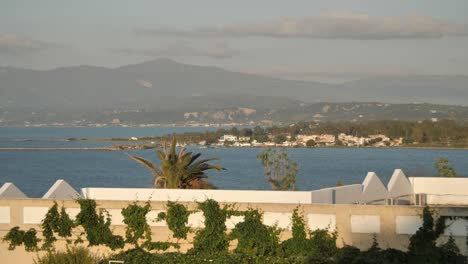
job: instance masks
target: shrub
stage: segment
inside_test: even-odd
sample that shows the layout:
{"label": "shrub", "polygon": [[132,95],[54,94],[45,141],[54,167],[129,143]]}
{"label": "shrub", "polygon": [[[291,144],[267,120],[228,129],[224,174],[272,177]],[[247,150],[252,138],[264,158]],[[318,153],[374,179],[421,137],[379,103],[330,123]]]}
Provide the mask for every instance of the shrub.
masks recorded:
{"label": "shrub", "polygon": [[68,246],[65,252],[48,251],[45,255],[41,257],[37,257],[34,261],[35,264],[96,264],[102,259],[96,255],[91,253],[88,248],[80,247],[71,247],[70,249]]}

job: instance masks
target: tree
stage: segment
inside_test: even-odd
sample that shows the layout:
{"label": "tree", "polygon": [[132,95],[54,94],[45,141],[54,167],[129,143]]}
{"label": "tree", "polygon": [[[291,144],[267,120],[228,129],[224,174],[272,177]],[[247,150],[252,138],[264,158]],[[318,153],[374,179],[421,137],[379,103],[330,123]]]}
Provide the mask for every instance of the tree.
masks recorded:
{"label": "tree", "polygon": [[260,143],[268,141],[268,136],[264,129],[258,126],[256,126],[253,131],[253,139]]}
{"label": "tree", "polygon": [[439,261],[440,253],[436,245],[436,241],[442,233],[443,234],[446,227],[444,218],[440,217],[436,220],[434,219],[433,214],[429,208],[430,207],[424,207],[422,217],[423,223],[416,233],[410,237],[410,243],[408,247],[409,263],[440,263]]}
{"label": "tree", "polygon": [[273,141],[275,141],[273,142],[277,144],[281,144],[286,141],[287,141],[287,137],[285,135],[281,134],[275,136]]}
{"label": "tree", "polygon": [[447,158],[441,157],[434,163],[434,165],[438,173],[438,176],[441,177],[458,177],[458,176],[454,168],[450,165],[450,161]]}
{"label": "tree", "polygon": [[214,158],[196,160],[201,156],[201,152],[194,155],[191,152],[185,153],[186,148],[183,148],[176,154],[176,137],[173,135],[173,139],[169,150],[166,141],[164,144],[163,151],[159,150],[156,151],[157,156],[160,161],[160,167],[158,167],[146,159],[126,153],[129,157],[141,164],[151,171],[155,175],[153,182],[155,188],[188,189],[211,189],[215,187],[203,179],[209,178],[205,173],[206,170],[214,169],[219,171],[226,169],[218,165],[207,164],[210,161],[218,159]]}
{"label": "tree", "polygon": [[313,147],[317,144],[316,143],[313,139],[310,139],[306,142],[306,146],[309,147]]}
{"label": "tree", "polygon": [[264,169],[265,174],[267,179],[270,183],[273,190],[297,190],[296,185],[296,175],[298,171],[298,167],[297,163],[289,159],[289,158],[284,147],[281,152],[277,150],[273,150],[270,148],[262,151],[257,157],[260,161]]}

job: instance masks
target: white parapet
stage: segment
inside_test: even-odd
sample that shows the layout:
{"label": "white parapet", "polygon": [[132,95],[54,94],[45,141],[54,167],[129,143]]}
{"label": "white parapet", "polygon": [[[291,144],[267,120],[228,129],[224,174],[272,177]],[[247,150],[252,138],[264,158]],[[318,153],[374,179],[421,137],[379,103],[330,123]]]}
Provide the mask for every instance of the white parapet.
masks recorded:
{"label": "white parapet", "polygon": [[0,189],[0,198],[14,198],[12,199],[19,198],[28,198],[23,192],[12,183],[11,182],[7,182],[3,184],[3,185]]}
{"label": "white parapet", "polygon": [[451,178],[443,177],[409,177],[409,180],[412,185],[415,194],[421,193],[426,194],[426,201],[428,205],[468,205],[468,178],[464,177]]}
{"label": "white parapet", "polygon": [[196,190],[182,189],[126,188],[83,188],[82,193],[83,197],[88,199],[103,200],[147,201],[160,201],[164,202],[169,201],[190,202],[197,201],[201,202],[207,199],[212,199],[219,202],[238,203],[269,203],[292,204],[311,204],[312,200],[312,195],[310,191],[259,191],[237,190]]}
{"label": "white parapet", "polygon": [[81,197],[79,193],[71,186],[64,180],[60,179],[59,178],[52,186],[44,195],[42,198],[45,199],[60,199],[64,200],[71,199],[76,199]]}
{"label": "white parapet", "polygon": [[388,191],[379,178],[376,173],[372,172],[368,172],[367,176],[363,182],[363,189],[361,197],[361,203],[372,203],[381,204],[385,203],[385,200],[388,196]]}

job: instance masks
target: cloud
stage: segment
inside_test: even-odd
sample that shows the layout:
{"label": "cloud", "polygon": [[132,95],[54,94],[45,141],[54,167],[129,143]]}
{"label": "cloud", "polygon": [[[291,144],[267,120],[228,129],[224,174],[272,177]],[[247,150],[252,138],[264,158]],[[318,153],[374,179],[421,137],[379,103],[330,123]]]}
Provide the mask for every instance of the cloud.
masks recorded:
{"label": "cloud", "polygon": [[111,51],[133,55],[152,57],[208,57],[214,59],[224,59],[231,58],[239,54],[239,52],[230,48],[227,44],[223,43],[218,43],[214,46],[202,48],[196,48],[191,46],[186,42],[176,42],[158,48],[148,49],[119,48],[111,49]]}
{"label": "cloud", "polygon": [[41,51],[48,48],[52,45],[41,41],[35,40],[29,38],[11,34],[0,34],[0,54],[11,55],[17,56],[22,55],[28,54]]}
{"label": "cloud", "polygon": [[400,17],[372,17],[365,13],[347,12],[328,12],[315,17],[297,18],[284,18],[270,21],[248,24],[200,28],[192,30],[186,30],[166,28],[139,30],[135,33],[139,35],[162,35],[204,37],[240,37],[253,36],[283,38],[313,38],[336,39],[360,39],[364,40],[371,39],[402,39],[425,38],[438,38],[450,36],[468,36],[468,24],[457,24],[436,19],[432,17],[416,14],[411,14]]}

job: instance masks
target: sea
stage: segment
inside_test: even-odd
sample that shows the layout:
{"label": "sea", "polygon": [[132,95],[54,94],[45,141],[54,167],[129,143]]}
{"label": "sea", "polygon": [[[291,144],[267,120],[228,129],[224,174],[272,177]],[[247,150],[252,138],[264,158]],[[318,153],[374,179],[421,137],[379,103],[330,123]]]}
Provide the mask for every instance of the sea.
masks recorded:
{"label": "sea", "polygon": [[[147,188],[151,187],[153,176],[148,170],[132,160],[122,151],[111,152],[103,151],[61,150],[35,151],[31,150],[0,151],[0,185],[6,182],[12,182],[30,197],[41,197],[57,179],[64,179],[79,191],[82,187],[132,187]],[[297,184],[298,190],[311,190],[333,186],[339,181],[348,184],[362,183],[368,172],[375,172],[386,185],[395,168],[401,169],[409,176],[432,176],[436,174],[434,163],[439,157],[448,158],[459,175],[468,176],[468,150],[460,149],[422,149],[400,148],[288,148],[287,153],[298,165]],[[0,147],[27,147],[68,148],[109,146],[115,142],[67,141],[68,138],[124,138],[150,136],[155,137],[176,133],[195,131],[201,132],[216,130],[217,127],[94,127],[72,128],[50,127],[0,127]],[[195,146],[187,148],[193,152],[202,154],[201,158],[219,158],[215,162],[227,169],[223,171],[208,171],[209,181],[220,189],[251,190],[269,190],[270,186],[265,178],[263,169],[257,157],[262,148],[203,148]],[[155,149],[128,151],[157,163]]]}

